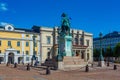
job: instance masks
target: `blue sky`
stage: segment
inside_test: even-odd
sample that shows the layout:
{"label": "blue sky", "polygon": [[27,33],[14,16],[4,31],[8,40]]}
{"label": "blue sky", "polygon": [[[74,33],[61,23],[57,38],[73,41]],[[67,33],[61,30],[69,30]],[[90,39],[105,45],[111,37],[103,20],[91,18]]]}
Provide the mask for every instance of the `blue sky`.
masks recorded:
{"label": "blue sky", "polygon": [[15,27],[24,28],[29,28],[29,29],[34,25],[51,27],[58,26],[60,26],[61,18],[61,14],[64,12],[68,14],[68,16],[72,18],[71,23],[71,27],[77,29],[81,29],[87,32],[93,33],[94,37],[98,37],[99,33],[102,32],[103,34],[104,35],[110,32],[115,31],[120,31],[120,0],[0,0],[0,22],[3,23],[10,23],[14,25]]}

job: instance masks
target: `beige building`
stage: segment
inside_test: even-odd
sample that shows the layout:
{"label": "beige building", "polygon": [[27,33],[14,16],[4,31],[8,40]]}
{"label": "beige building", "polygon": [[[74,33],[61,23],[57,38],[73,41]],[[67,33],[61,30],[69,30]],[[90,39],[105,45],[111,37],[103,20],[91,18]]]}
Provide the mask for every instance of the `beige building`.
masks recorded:
{"label": "beige building", "polygon": [[[88,61],[91,62],[93,61],[93,35],[90,33],[88,33],[82,30],[71,29],[71,31],[70,31],[73,38],[72,42],[73,48],[72,47],[73,56],[77,56],[81,58],[80,59],[86,62]],[[52,57],[57,56],[58,52],[58,46],[57,48],[58,44],[58,27],[53,28],[47,27],[42,27],[41,25],[40,30],[40,46],[41,50],[40,48],[41,57],[41,61],[44,62],[48,55],[48,52],[50,52],[50,56]]]}

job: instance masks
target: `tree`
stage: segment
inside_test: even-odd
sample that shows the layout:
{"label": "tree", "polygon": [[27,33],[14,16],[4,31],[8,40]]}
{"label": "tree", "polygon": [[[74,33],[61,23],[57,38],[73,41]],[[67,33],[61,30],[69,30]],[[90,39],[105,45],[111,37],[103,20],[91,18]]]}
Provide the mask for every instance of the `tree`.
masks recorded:
{"label": "tree", "polygon": [[115,46],[114,51],[114,55],[116,58],[120,57],[120,43],[119,43]]}
{"label": "tree", "polygon": [[105,56],[108,57],[113,57],[113,52],[111,47],[109,45],[106,50],[106,52]]}
{"label": "tree", "polygon": [[98,49],[94,49],[93,52],[93,57],[97,59],[98,61],[98,57],[100,56],[100,51]]}

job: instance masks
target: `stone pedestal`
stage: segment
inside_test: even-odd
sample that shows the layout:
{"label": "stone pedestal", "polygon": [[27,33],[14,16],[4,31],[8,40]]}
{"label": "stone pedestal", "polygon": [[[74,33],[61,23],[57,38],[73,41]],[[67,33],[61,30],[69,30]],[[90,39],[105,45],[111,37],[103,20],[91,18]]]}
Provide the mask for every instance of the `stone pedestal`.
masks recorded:
{"label": "stone pedestal", "polygon": [[66,56],[72,56],[72,36],[65,36],[65,50]]}
{"label": "stone pedestal", "polygon": [[61,60],[61,62],[58,62],[58,68],[59,70],[63,70],[64,68],[64,64]]}
{"label": "stone pedestal", "polygon": [[32,60],[31,62],[31,66],[35,66],[34,65],[36,61],[37,60]]}
{"label": "stone pedestal", "polygon": [[60,36],[59,45],[59,55],[64,56],[72,56],[72,36],[68,35],[64,36]]}
{"label": "stone pedestal", "polygon": [[101,67],[105,67],[105,62],[103,61],[99,61],[98,66]]}

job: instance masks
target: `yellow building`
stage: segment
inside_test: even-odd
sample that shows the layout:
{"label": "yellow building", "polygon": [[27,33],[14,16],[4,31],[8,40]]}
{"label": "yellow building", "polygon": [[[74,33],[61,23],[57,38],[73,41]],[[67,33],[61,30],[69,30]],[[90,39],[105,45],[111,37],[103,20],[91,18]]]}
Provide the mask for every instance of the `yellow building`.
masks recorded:
{"label": "yellow building", "polygon": [[37,36],[35,38],[35,53],[38,61],[40,61],[40,37],[39,32],[34,31],[34,27],[33,29],[27,29],[15,28],[13,25],[7,24],[5,25],[0,26],[0,61],[3,63],[11,62],[12,63],[16,63],[14,62],[19,63],[30,63],[31,61],[31,59],[33,55],[33,35]]}

